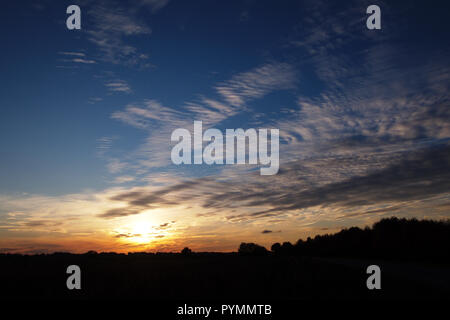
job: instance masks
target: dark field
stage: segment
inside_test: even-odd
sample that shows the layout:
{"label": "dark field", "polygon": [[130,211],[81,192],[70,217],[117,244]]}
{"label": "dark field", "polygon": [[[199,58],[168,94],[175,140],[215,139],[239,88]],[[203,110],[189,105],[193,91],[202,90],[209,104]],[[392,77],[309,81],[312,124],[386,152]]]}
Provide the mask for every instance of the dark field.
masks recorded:
{"label": "dark field", "polygon": [[[247,256],[234,253],[197,253],[188,255],[176,254],[91,254],[77,255],[61,253],[62,254],[28,256],[14,255],[0,255],[1,272],[0,277],[2,299],[77,299],[128,298],[132,299],[221,301],[225,299],[256,300],[264,301],[302,299],[314,300],[321,299],[408,299],[412,298],[429,299],[450,297],[448,265],[417,264],[410,262],[388,262],[355,260],[331,258],[327,259],[304,257],[268,255],[260,256]],[[366,286],[366,267],[371,264],[379,264],[382,273],[381,290],[368,290]],[[73,264],[81,267],[81,290],[68,290],[66,286],[66,268]]]}

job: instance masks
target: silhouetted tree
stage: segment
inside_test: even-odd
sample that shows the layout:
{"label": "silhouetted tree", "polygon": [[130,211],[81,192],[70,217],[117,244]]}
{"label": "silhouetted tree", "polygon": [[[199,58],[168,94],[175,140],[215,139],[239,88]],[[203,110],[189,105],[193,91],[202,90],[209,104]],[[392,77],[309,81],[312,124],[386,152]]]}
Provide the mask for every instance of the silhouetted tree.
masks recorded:
{"label": "silhouetted tree", "polygon": [[406,259],[419,259],[450,260],[450,220],[440,221],[409,219],[392,217],[383,219],[375,223],[371,228],[367,227],[363,229],[356,227],[342,230],[334,234],[317,235],[313,238],[308,237],[306,241],[300,240],[293,246],[288,242],[281,244],[277,243],[272,246],[272,251],[283,255],[295,253],[297,255],[371,257]]}
{"label": "silhouetted tree", "polygon": [[294,246],[289,242],[283,242],[283,244],[281,246],[280,250],[283,255],[290,255],[294,253]]}
{"label": "silhouetted tree", "polygon": [[280,252],[281,247],[280,243],[274,243],[271,247],[271,251],[276,254],[279,254]]}
{"label": "silhouetted tree", "polygon": [[252,243],[241,243],[239,247],[238,252],[243,255],[264,255],[268,253],[267,249],[266,248],[256,244]]}
{"label": "silhouetted tree", "polygon": [[192,250],[190,248],[186,247],[185,248],[181,250],[181,254],[185,255],[189,255],[192,254]]}

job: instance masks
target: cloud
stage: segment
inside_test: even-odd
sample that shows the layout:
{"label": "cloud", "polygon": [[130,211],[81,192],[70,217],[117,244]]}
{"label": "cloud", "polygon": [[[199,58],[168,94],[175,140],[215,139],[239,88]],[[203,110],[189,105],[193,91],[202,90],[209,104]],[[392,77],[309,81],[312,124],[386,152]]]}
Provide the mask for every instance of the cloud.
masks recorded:
{"label": "cloud", "polygon": [[245,102],[254,99],[260,98],[273,91],[278,90],[290,89],[294,87],[295,79],[295,73],[292,65],[285,63],[274,63],[276,62],[263,65],[252,70],[235,75],[231,79],[216,86],[218,93],[223,96],[226,101],[233,106],[241,106],[245,105]]}
{"label": "cloud", "polygon": [[[1,202],[0,209],[0,233],[10,235],[7,240],[12,242],[20,238],[28,233],[41,234],[41,240],[45,241],[45,237],[52,237],[50,234],[58,233],[60,237],[70,233],[74,238],[88,236],[92,236],[96,228],[96,224],[92,217],[92,210],[104,210],[107,202],[103,200],[102,195],[95,195],[91,192],[84,194],[70,194],[57,197],[24,194],[15,196],[8,196],[0,195]],[[11,211],[12,215],[8,214]]]}
{"label": "cloud", "polygon": [[57,52],[62,55],[75,56],[80,57],[84,57],[86,56],[85,53],[79,52]]}
{"label": "cloud", "polygon": [[[353,5],[343,6],[318,2],[308,6],[308,17],[294,33],[299,59],[297,68],[310,70],[309,76],[316,82],[317,94],[299,94],[297,107],[285,107],[280,110],[279,117],[271,122],[272,127],[280,128],[280,137],[283,142],[280,147],[281,165],[294,159],[301,159],[320,156],[324,154],[332,156],[345,156],[358,155],[368,158],[378,154],[384,154],[390,163],[390,155],[395,158],[397,152],[406,151],[432,140],[444,140],[450,138],[450,112],[447,107],[450,73],[444,55],[438,52],[428,53],[435,58],[424,58],[422,51],[404,47],[401,42],[394,41],[398,33],[395,29],[375,37],[371,32],[353,32],[356,23],[365,23]],[[364,43],[363,49],[357,49],[362,43]],[[255,118],[264,116],[255,113]],[[322,23],[327,16],[327,23]]]}
{"label": "cloud", "polygon": [[170,155],[170,151],[173,144],[170,139],[172,132],[178,128],[184,128],[192,131],[194,120],[202,119],[204,130],[240,112],[236,108],[224,103],[210,98],[200,97],[198,101],[188,102],[179,108],[166,106],[155,100],[149,99],[139,103],[128,104],[124,110],[114,112],[111,117],[139,129],[147,131],[147,137],[143,143],[138,147],[136,151],[128,155],[137,166],[144,169],[168,166],[171,164]]}
{"label": "cloud", "polygon": [[97,62],[94,60],[90,60],[79,58],[75,58],[71,60],[72,62],[86,64],[94,64]]}
{"label": "cloud", "polygon": [[65,56],[68,58],[70,57],[70,59],[65,59],[61,59],[61,61],[66,62],[76,63],[83,64],[95,64],[97,63],[95,60],[86,58],[86,54],[81,52],[58,52],[59,55]]}
{"label": "cloud", "polygon": [[127,233],[125,234],[121,233],[123,234],[118,234],[114,237],[117,238],[128,238],[139,237],[142,235],[140,234]]}
{"label": "cloud", "polygon": [[244,22],[249,20],[249,12],[246,10],[245,10],[241,12],[239,16],[239,20],[240,22]]}
{"label": "cloud", "polygon": [[234,106],[209,98],[201,97],[202,98],[195,102],[188,102],[183,106],[190,114],[190,119],[201,119],[204,127],[208,128],[240,113],[243,111]]}
{"label": "cloud", "polygon": [[134,152],[127,154],[127,161],[133,162],[139,170],[150,168],[167,166],[170,162],[170,153],[171,143],[170,139],[172,131],[178,128],[189,128],[193,125],[193,121],[191,117],[187,112],[175,109],[171,107],[165,106],[155,100],[150,99],[139,103],[128,104],[123,111],[114,112],[111,117],[134,127],[146,131],[147,137],[141,143]]}
{"label": "cloud", "polygon": [[[420,152],[426,153],[430,144],[442,145],[450,136],[448,101],[448,72],[442,58],[433,61],[420,63],[420,56],[409,55],[420,67],[403,66],[401,57],[408,53],[395,43],[374,41],[370,35],[346,32],[362,19],[355,8],[350,8],[351,19],[344,19],[347,15],[340,11],[333,18],[335,23],[323,23],[322,4],[316,4],[296,43],[290,42],[306,59],[297,63],[269,62],[247,71],[241,72],[213,86],[219,95],[218,99],[202,96],[177,107],[169,107],[155,100],[145,100],[139,103],[128,104],[123,110],[113,113],[112,117],[149,133],[144,143],[127,158],[140,170],[144,167],[150,170],[170,165],[169,135],[176,127],[191,129],[193,120],[203,119],[206,127],[216,125],[249,109],[246,103],[261,98],[274,91],[295,88],[299,99],[290,107],[283,107],[272,120],[267,114],[253,112],[254,120],[268,127],[280,128],[282,142],[280,152],[282,165],[279,174],[271,178],[270,187],[260,177],[254,176],[249,168],[225,167],[209,180],[194,180],[162,187],[158,189],[146,187],[137,188],[109,199],[123,206],[100,213],[105,218],[134,215],[150,210],[184,205],[204,209],[196,214],[205,218],[225,215],[228,221],[250,221],[275,216],[283,218],[324,207],[333,211],[334,216],[355,214],[355,210],[376,213],[398,210],[400,201],[411,203],[434,197],[440,197],[444,192],[441,184],[421,194],[416,189],[407,187],[407,177],[414,177],[416,173],[412,169],[394,183],[390,195],[398,195],[402,187],[406,192],[397,198],[378,197],[379,185],[389,184],[388,174],[402,166],[412,166],[414,156],[418,157],[417,172],[425,172],[423,176],[417,175],[418,183],[434,173],[420,165]],[[316,94],[305,94],[301,86],[297,87],[297,69],[303,72],[302,68],[309,70],[314,81]],[[370,48],[356,51],[353,60],[348,59],[348,48],[361,40]],[[148,175],[150,182],[160,173],[152,170]],[[386,178],[380,183],[375,173]],[[350,189],[352,185],[360,186],[359,190]],[[346,190],[350,197],[340,190]]]}
{"label": "cloud", "polygon": [[[186,181],[162,188],[147,190],[143,188],[115,195],[111,200],[125,203],[125,207],[104,213],[100,217],[111,217],[137,214],[147,209],[194,204],[204,209],[226,212],[231,208],[240,208],[251,212],[227,216],[231,220],[250,220],[287,214],[314,207],[328,207],[339,208],[339,213],[343,214],[349,207],[364,213],[364,207],[392,205],[392,204],[418,201],[448,194],[450,177],[450,145],[439,145],[411,152],[400,153],[397,159],[383,168],[376,170],[369,168],[362,170],[360,161],[350,158],[346,159],[334,158],[327,161],[320,159],[308,163],[298,161],[283,169],[271,182],[272,187],[268,189],[262,176],[250,174],[244,179],[240,177],[228,177],[227,183],[218,178],[208,177]],[[349,173],[353,172],[353,176],[348,177],[339,174],[340,169]],[[316,180],[322,173],[330,179]]]}
{"label": "cloud", "polygon": [[88,12],[89,17],[93,23],[87,29],[88,39],[98,47],[102,54],[101,59],[104,61],[116,64],[150,66],[146,61],[148,56],[145,53],[139,52],[135,46],[129,44],[128,37],[145,36],[150,35],[152,31],[150,27],[146,25],[144,21],[139,14],[143,9],[148,8],[153,14],[168,4],[169,0],[141,0],[133,2],[133,5],[125,7],[120,2],[102,1],[96,1]]}
{"label": "cloud", "polygon": [[126,81],[118,79],[119,80],[116,80],[105,83],[105,85],[108,89],[109,91],[116,92],[127,93],[131,93],[132,91],[130,87]]}
{"label": "cloud", "polygon": [[95,104],[95,103],[103,101],[103,98],[99,97],[92,97],[88,99],[88,103],[91,104]]}
{"label": "cloud", "polygon": [[139,214],[143,212],[142,208],[138,207],[128,207],[124,208],[118,208],[110,209],[98,215],[98,217],[105,218],[113,218],[122,217]]}
{"label": "cloud", "polygon": [[125,162],[123,162],[117,159],[110,159],[107,165],[107,169],[112,173],[118,173],[120,172],[127,167],[127,163]]}
{"label": "cloud", "polygon": [[[305,17],[295,28],[288,45],[296,47],[302,50],[301,57],[309,63],[311,58],[316,61],[321,59],[325,56],[331,56],[346,46],[353,41],[360,41],[366,39],[370,39],[376,41],[381,41],[386,39],[386,34],[379,34],[375,35],[369,32],[365,32],[360,26],[365,26],[365,19],[368,18],[360,13],[365,12],[364,5],[356,1],[349,1],[344,4],[332,3],[328,3],[324,1],[307,1],[307,5],[303,6]],[[377,4],[388,10],[389,6],[381,1]],[[388,30],[393,33],[396,30]]]}
{"label": "cloud", "polygon": [[169,3],[169,0],[139,0],[140,4],[148,8],[154,13],[158,11],[164,7]]}
{"label": "cloud", "polygon": [[112,148],[113,142],[115,139],[115,137],[110,137],[107,136],[97,139],[97,154],[100,156],[102,156]]}
{"label": "cloud", "polygon": [[146,140],[132,156],[135,162],[139,162],[139,166],[147,168],[163,167],[170,165],[171,133],[178,128],[184,128],[192,131],[194,120],[202,120],[204,130],[216,125],[245,111],[240,104],[249,100],[259,98],[272,91],[292,88],[295,81],[295,74],[293,69],[289,64],[281,63],[267,63],[257,68],[235,75],[231,79],[220,84],[216,88],[226,101],[223,101],[200,95],[198,99],[186,102],[183,106],[173,107],[165,106],[152,98],[139,103],[128,104],[124,110],[114,112],[111,117],[134,127],[149,132]]}
{"label": "cloud", "polygon": [[[435,147],[406,154],[398,161],[381,170],[359,176],[355,176],[342,181],[320,185],[316,187],[306,187],[300,183],[294,183],[295,192],[289,192],[284,188],[270,193],[249,188],[251,192],[243,195],[248,199],[253,199],[251,203],[255,205],[268,205],[272,209],[255,212],[247,216],[253,218],[260,216],[277,215],[288,211],[304,209],[317,206],[324,208],[328,207],[341,208],[341,213],[345,214],[344,208],[354,208],[359,209],[359,214],[365,213],[363,207],[391,205],[402,202],[404,207],[409,202],[414,202],[435,197],[448,195],[450,184],[449,156],[450,145],[441,145]],[[302,174],[296,178],[294,167],[284,171],[282,175],[287,175],[297,181],[302,178]],[[232,200],[235,195],[221,195],[221,202],[228,197]],[[387,208],[381,208],[379,212],[390,210]],[[234,216],[233,220],[244,216]]]}
{"label": "cloud", "polygon": [[132,176],[126,175],[124,176],[120,176],[115,178],[114,181],[115,184],[120,184],[132,182],[136,180],[136,178]]}
{"label": "cloud", "polygon": [[176,222],[174,221],[170,222],[168,222],[161,224],[157,227],[156,226],[155,230],[166,230],[172,227],[172,225]]}
{"label": "cloud", "polygon": [[63,223],[60,221],[42,220],[31,220],[23,223],[22,225],[26,227],[54,227],[61,226]]}
{"label": "cloud", "polygon": [[[445,51],[421,50],[413,43],[407,48],[389,24],[383,26],[383,32],[365,32],[365,14],[359,5],[310,1],[305,15],[287,38],[285,48],[277,48],[268,55],[280,53],[287,63],[272,60],[235,74],[213,85],[213,96],[198,95],[172,107],[152,98],[129,103],[111,114],[112,118],[143,131],[144,138],[120,157],[119,150],[112,150],[113,138],[104,136],[97,141],[97,152],[105,158],[111,177],[112,189],[55,197],[25,195],[0,197],[0,233],[7,235],[7,242],[1,242],[4,248],[37,251],[47,248],[65,249],[67,245],[51,247],[48,234],[55,234],[52,243],[59,243],[65,232],[70,242],[83,249],[92,246],[127,250],[133,245],[125,242],[144,235],[135,228],[152,220],[152,230],[163,233],[153,237],[165,237],[166,243],[153,245],[166,249],[194,244],[203,248],[235,249],[240,240],[270,241],[282,227],[284,236],[297,239],[300,232],[309,232],[360,223],[386,215],[449,217],[449,149],[450,129],[449,88],[450,72]],[[192,129],[193,120],[202,120],[205,128],[213,126],[255,124],[280,129],[280,171],[276,176],[262,177],[250,166],[192,166],[172,168],[170,160],[170,134],[176,128]],[[58,52],[61,60],[71,64],[60,68],[80,68],[102,62],[144,67],[149,64],[149,55],[134,44],[151,37],[152,31],[148,17],[168,4],[163,0],[136,0],[126,8],[123,2],[95,1],[87,13],[83,31],[101,56],[92,56],[76,49]],[[289,90],[292,100],[281,99],[283,106],[272,113],[259,112],[255,102],[278,90]],[[111,92],[131,93],[131,86],[112,73],[104,72],[103,84]],[[39,244],[30,245],[27,239],[11,240],[10,235],[28,237],[37,233]],[[85,237],[96,240],[87,244]],[[165,222],[176,218],[177,224]]]}
{"label": "cloud", "polygon": [[164,106],[155,100],[147,100],[141,105],[131,104],[127,105],[124,111],[117,111],[112,114],[112,118],[119,120],[137,128],[142,129],[150,128],[151,125],[160,124],[160,125],[168,123],[173,126],[181,125],[184,123],[183,118],[185,114],[172,108]]}

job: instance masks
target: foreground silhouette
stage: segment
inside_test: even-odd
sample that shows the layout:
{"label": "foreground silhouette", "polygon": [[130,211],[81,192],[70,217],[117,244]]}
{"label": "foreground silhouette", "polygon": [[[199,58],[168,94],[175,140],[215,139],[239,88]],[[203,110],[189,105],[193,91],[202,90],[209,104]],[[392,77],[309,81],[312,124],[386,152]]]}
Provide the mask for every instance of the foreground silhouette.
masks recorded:
{"label": "foreground silhouette", "polygon": [[450,262],[450,221],[421,220],[413,219],[400,219],[393,217],[388,219],[383,219],[374,224],[372,228],[367,227],[363,229],[356,227],[344,229],[337,233],[330,235],[318,235],[314,239],[309,238],[305,241],[301,239],[294,245],[288,242],[273,244],[271,248],[273,253],[281,255],[318,256],[376,258],[401,260]]}
{"label": "foreground silhouette", "polygon": [[[85,254],[60,253],[36,255],[0,254],[1,271],[0,278],[2,298],[25,298],[42,299],[139,298],[163,300],[201,299],[206,300],[231,299],[301,299],[346,298],[368,299],[375,298],[450,298],[449,271],[449,222],[408,220],[392,218],[381,220],[371,228],[362,229],[356,228],[345,229],[333,235],[317,236],[313,239],[300,240],[294,245],[287,242],[273,245],[272,251],[253,243],[242,243],[236,253],[195,253],[185,247],[181,253],[131,253],[125,254],[89,252]],[[382,272],[382,290],[368,290],[365,284],[367,278],[366,269],[369,264],[379,264]],[[81,290],[68,290],[66,286],[66,268],[70,265],[78,265],[81,270]]]}

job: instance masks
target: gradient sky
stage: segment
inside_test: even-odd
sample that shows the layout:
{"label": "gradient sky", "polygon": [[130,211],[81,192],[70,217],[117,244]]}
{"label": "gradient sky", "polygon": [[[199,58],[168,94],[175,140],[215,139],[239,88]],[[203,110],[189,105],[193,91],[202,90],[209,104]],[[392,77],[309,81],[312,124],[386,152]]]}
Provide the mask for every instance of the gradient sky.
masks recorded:
{"label": "gradient sky", "polygon": [[[188,246],[197,251],[233,251],[242,242],[255,242],[269,247],[276,241],[291,241],[355,225],[364,226],[389,216],[441,219],[450,217],[450,116],[449,105],[450,63],[450,22],[446,2],[410,1],[180,1],[169,0],[87,1],[13,1],[2,4],[0,15],[2,47],[0,54],[0,252],[109,251],[172,251]],[[192,129],[194,120],[202,120],[205,128],[276,128],[280,130],[280,173],[263,177],[253,165],[172,165],[170,158],[172,131],[177,128]],[[366,29],[366,8],[373,3],[381,7],[382,30]],[[81,30],[66,29],[66,7],[77,3],[81,9]]]}

